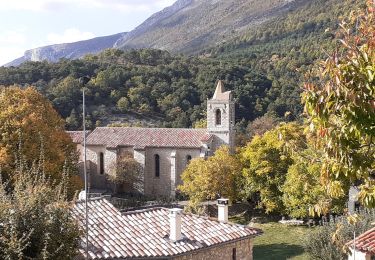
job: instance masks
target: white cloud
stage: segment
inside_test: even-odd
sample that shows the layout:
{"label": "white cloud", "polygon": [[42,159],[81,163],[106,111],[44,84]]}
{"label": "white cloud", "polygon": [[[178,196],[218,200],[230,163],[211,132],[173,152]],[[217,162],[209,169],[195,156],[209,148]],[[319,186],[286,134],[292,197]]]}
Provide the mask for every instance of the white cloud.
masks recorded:
{"label": "white cloud", "polygon": [[0,66],[4,65],[9,62],[13,60],[22,56],[23,56],[25,49],[21,47],[14,47],[0,46]]}
{"label": "white cloud", "polygon": [[62,34],[55,33],[51,33],[47,35],[47,40],[49,44],[68,43],[73,42],[90,39],[96,37],[94,36],[96,35],[91,32],[82,32],[79,30],[75,28],[70,28],[65,30]]}
{"label": "white cloud", "polygon": [[36,11],[51,10],[49,6],[56,4],[62,4],[71,3],[73,2],[69,0],[67,1],[59,0],[61,1],[47,0],[1,0],[0,9],[1,10],[21,10]]}
{"label": "white cloud", "polygon": [[26,38],[24,34],[16,31],[3,31],[5,32],[0,32],[0,44],[7,44],[18,45],[23,44],[26,42]]}
{"label": "white cloud", "polygon": [[171,5],[176,1],[174,0],[80,0],[89,2],[94,6],[102,8],[115,8],[116,10],[120,10],[124,12],[128,12],[147,11],[147,12],[154,11]]}
{"label": "white cloud", "polygon": [[175,0],[0,0],[0,10],[18,10],[41,11],[58,11],[62,9],[62,8],[77,7],[93,8],[97,7],[104,8],[109,8],[126,12],[149,11],[156,11],[154,10],[169,6],[175,2]]}

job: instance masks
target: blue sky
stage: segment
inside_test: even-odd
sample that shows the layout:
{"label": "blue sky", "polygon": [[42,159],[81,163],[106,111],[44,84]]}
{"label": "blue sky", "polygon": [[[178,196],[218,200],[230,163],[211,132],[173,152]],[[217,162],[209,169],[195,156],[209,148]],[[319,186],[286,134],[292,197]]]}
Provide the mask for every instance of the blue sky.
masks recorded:
{"label": "blue sky", "polygon": [[0,0],[0,65],[4,64],[23,55],[25,50],[51,44],[70,42],[92,38],[98,36],[103,36],[131,30],[145,20],[152,14],[174,3],[176,0]]}

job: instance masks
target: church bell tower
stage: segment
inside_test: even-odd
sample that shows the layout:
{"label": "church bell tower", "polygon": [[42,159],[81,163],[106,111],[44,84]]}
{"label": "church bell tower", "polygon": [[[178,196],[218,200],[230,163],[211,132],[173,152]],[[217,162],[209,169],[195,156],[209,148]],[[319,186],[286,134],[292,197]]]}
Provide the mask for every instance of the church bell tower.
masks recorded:
{"label": "church bell tower", "polygon": [[231,91],[225,91],[224,87],[224,83],[220,80],[217,85],[215,92],[212,98],[207,101],[207,123],[208,133],[215,135],[212,150],[214,151],[222,145],[228,145],[231,151],[234,152],[235,142],[234,140],[235,136],[235,132],[234,128],[235,120],[235,103],[233,99]]}

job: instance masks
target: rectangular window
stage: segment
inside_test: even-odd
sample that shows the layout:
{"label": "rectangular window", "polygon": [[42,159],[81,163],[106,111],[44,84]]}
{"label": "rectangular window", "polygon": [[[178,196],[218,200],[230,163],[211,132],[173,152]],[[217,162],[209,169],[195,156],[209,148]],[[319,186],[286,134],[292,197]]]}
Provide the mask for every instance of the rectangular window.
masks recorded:
{"label": "rectangular window", "polygon": [[155,160],[155,177],[160,177],[160,157],[157,153],[154,158]]}
{"label": "rectangular window", "polygon": [[236,260],[236,248],[233,248],[232,251],[232,260]]}
{"label": "rectangular window", "polygon": [[99,155],[99,171],[102,176],[104,173],[104,155],[105,154],[101,153]]}

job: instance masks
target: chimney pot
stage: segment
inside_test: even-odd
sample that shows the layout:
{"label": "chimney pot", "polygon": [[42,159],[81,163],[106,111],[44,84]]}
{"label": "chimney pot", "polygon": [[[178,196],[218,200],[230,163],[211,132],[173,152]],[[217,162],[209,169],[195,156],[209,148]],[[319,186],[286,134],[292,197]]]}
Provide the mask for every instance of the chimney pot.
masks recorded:
{"label": "chimney pot", "polygon": [[181,219],[182,211],[184,210],[177,208],[173,208],[175,209],[170,209],[169,217],[170,219],[170,240],[174,241],[174,242],[178,241],[182,239],[181,226],[182,221]]}
{"label": "chimney pot", "polygon": [[229,200],[224,198],[222,198],[217,200],[218,212],[218,220],[221,222],[228,222],[228,208]]}

